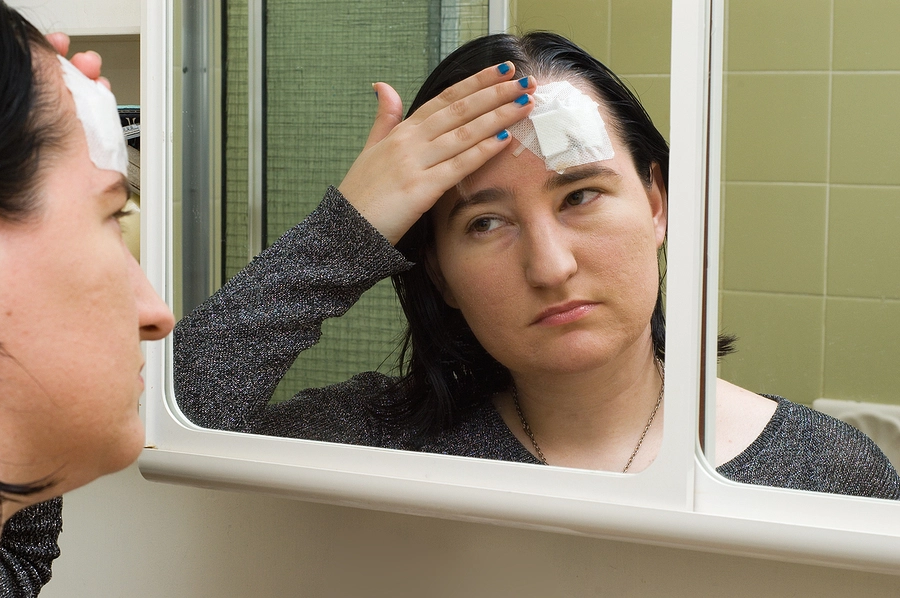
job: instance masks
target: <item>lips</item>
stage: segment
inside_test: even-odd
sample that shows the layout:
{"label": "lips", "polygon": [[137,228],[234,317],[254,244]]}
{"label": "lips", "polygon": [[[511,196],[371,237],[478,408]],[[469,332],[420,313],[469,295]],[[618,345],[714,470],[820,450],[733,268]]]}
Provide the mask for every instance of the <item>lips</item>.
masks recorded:
{"label": "lips", "polygon": [[534,325],[560,325],[570,323],[576,321],[589,314],[598,305],[591,301],[578,301],[571,301],[549,307],[541,312],[532,323]]}

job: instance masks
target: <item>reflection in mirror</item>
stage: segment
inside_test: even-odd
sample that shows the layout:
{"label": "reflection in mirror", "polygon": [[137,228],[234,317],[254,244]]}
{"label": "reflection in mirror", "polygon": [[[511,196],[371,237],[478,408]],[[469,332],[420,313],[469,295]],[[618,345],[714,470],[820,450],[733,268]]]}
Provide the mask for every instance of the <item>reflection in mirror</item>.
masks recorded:
{"label": "reflection in mirror", "polygon": [[[599,92],[577,77],[557,58],[538,59],[539,51],[565,51],[566,40],[534,37],[528,46],[509,40],[482,41],[442,64],[413,103],[410,98],[442,56],[468,38],[485,33],[488,2],[442,2],[437,20],[433,2],[409,3],[395,10],[367,6],[367,27],[359,28],[357,2],[346,2],[353,21],[332,29],[334,3],[307,4],[305,8],[269,6],[264,27],[244,9],[184,14],[185,37],[183,106],[182,313],[189,313],[216,277],[232,282],[181,323],[175,343],[175,382],[180,408],[197,424],[240,431],[616,471],[641,471],[652,461],[662,439],[663,337],[658,256],[666,228],[667,146],[630,92],[579,49],[573,55],[624,108],[596,110]],[[540,154],[545,134],[531,127],[539,143],[523,153],[514,151],[530,131],[495,136],[534,109],[535,78],[526,74],[564,83],[559,101],[571,107],[554,117],[563,134],[580,135],[564,116],[572,113],[596,131],[577,140],[582,150]],[[421,126],[412,118],[348,168],[361,148],[376,104],[369,87],[371,80],[389,80],[413,108],[435,117]],[[207,37],[218,17],[224,20],[222,182],[211,176],[217,126],[202,118],[217,90],[203,74],[214,70],[209,52],[189,48],[189,40]],[[402,379],[388,377],[405,323],[386,277],[393,275],[412,322]],[[451,84],[482,71],[455,88],[475,110],[461,121],[438,100],[424,104]],[[394,125],[401,109],[392,89],[380,83],[376,89],[382,114],[376,141]],[[485,113],[467,126],[482,143],[459,162],[450,159],[470,146],[424,142],[445,132],[444,139],[459,139],[456,127]],[[605,127],[601,118],[630,122],[641,147],[627,149],[615,126]],[[265,48],[265,80],[253,69],[255,47]],[[604,408],[589,406],[599,384],[611,397]],[[270,249],[245,269],[256,240]],[[316,209],[323,190],[342,179],[340,194],[333,189]],[[616,271],[614,284],[598,285],[602,273]],[[501,150],[501,154],[459,185],[461,179]],[[403,234],[440,197],[430,216]],[[588,119],[578,115],[579,100],[591,107]],[[208,198],[221,194],[221,206],[209,206]],[[565,436],[578,438],[583,447],[570,446]],[[668,34],[659,37],[666,57]],[[596,369],[594,377],[571,373]]]}
{"label": "reflection in mirror", "polygon": [[[184,207],[184,314],[196,304],[189,282],[232,281],[180,324],[175,337],[175,382],[179,405],[194,423],[228,430],[611,471],[639,472],[653,461],[662,439],[664,337],[657,258],[666,230],[667,151],[663,137],[637,111],[626,116],[607,101],[623,91],[594,64],[586,67],[602,81],[600,89],[481,41],[439,66],[411,105],[434,118],[413,117],[376,146],[398,119],[398,99],[386,85],[376,87],[382,118],[365,153],[354,163],[375,107],[367,82],[389,80],[407,100],[447,50],[484,31],[487,4],[442,2],[439,20],[425,1],[418,12],[405,5],[398,15],[379,7],[370,16],[371,32],[348,26],[346,43],[336,43],[341,32],[319,27],[334,4],[302,9],[269,7],[264,24],[253,12],[226,10],[222,148],[221,204],[210,212],[203,239],[191,228],[192,208]],[[600,102],[606,127],[594,126],[612,145],[613,155],[550,166],[555,154],[544,156],[545,135],[533,124],[538,145],[518,153],[522,131],[495,140],[494,132],[551,103],[531,79],[519,82],[493,66],[507,59],[542,83],[569,80]],[[758,466],[748,455],[775,412],[775,402],[722,382],[717,391],[722,418],[716,458],[722,474],[738,481],[819,489],[784,477],[791,455]],[[463,121],[440,101],[424,104],[447,86],[483,69],[487,73],[454,89],[474,106],[467,137],[453,132]],[[392,366],[404,323],[386,277],[393,276],[411,326],[399,378]],[[184,172],[213,181],[191,161],[205,155],[185,134]],[[189,248],[199,237],[209,273],[189,277]],[[607,140],[581,135],[589,127],[564,128],[562,132],[588,146],[602,147]],[[200,114],[209,96],[193,93],[185,80],[184,103]],[[640,67],[658,61],[639,54],[633,86],[654,82]],[[451,160],[470,138],[486,140],[466,160]],[[193,194],[202,202],[213,195],[192,193],[193,176],[182,185],[184,202]],[[342,179],[340,186],[315,207],[324,188]],[[249,256],[265,245],[270,249],[245,268]],[[467,177],[488,155],[499,155]],[[451,3],[459,19],[444,19]],[[610,38],[606,52],[622,51]],[[867,486],[851,493],[878,494]]]}
{"label": "reflection in mirror", "polygon": [[[719,312],[720,329],[737,336],[737,352],[720,363],[720,376],[755,392],[784,396],[805,407],[784,410],[781,403],[771,424],[814,437],[820,429],[816,458],[806,457],[821,477],[846,459],[846,466],[872,478],[871,464],[881,456],[865,446],[848,447],[849,441],[835,423],[805,409],[809,407],[844,419],[870,435],[895,465],[900,464],[900,396],[896,389],[897,346],[890,334],[900,326],[900,273],[893,232],[900,219],[900,172],[893,166],[900,121],[892,111],[900,84],[900,59],[895,51],[888,10],[900,18],[900,7],[874,11],[856,2],[810,3],[761,3],[750,0],[729,0],[726,11]],[[854,494],[865,481],[830,485],[821,479],[809,489]],[[839,446],[842,454],[824,458],[829,446]],[[874,495],[898,498],[897,490]]]}

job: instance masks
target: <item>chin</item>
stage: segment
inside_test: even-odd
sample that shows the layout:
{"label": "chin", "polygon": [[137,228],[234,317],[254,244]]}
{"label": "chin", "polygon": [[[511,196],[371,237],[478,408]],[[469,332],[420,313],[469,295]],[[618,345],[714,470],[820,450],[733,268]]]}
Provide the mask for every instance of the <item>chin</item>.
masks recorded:
{"label": "chin", "polygon": [[136,461],[144,447],[145,441],[145,435],[142,421],[135,415],[134,422],[130,422],[120,433],[107,444],[107,450],[103,451],[102,467],[98,475],[104,475],[114,473],[126,468]]}

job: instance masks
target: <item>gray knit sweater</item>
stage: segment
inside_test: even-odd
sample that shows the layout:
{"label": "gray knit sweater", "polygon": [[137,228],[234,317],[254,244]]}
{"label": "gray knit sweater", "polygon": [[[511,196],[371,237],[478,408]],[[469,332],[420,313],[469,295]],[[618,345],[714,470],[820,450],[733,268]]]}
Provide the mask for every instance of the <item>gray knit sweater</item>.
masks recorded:
{"label": "gray knit sweater", "polygon": [[[393,392],[394,379],[376,372],[362,373],[342,383],[323,388],[303,390],[287,402],[268,404],[277,384],[300,353],[318,342],[322,320],[343,315],[363,293],[381,279],[412,266],[332,187],[316,210],[260,255],[189,316],[180,321],[175,330],[175,389],[179,406],[190,420],[203,427],[269,435],[530,463],[540,462],[518,441],[489,402],[474,410],[456,426],[420,444],[407,431],[385,424],[371,413],[371,402]],[[880,450],[864,435],[840,421],[778,397],[770,397],[778,402],[774,416],[752,446],[717,470],[734,481],[799,489],[896,499],[900,498],[900,478]]]}
{"label": "gray knit sweater", "polygon": [[62,525],[61,513],[62,501],[59,497],[23,509],[11,517],[4,526],[0,540],[0,598],[29,598],[38,595],[43,585],[49,581],[51,574],[51,563],[60,553],[56,542]]}

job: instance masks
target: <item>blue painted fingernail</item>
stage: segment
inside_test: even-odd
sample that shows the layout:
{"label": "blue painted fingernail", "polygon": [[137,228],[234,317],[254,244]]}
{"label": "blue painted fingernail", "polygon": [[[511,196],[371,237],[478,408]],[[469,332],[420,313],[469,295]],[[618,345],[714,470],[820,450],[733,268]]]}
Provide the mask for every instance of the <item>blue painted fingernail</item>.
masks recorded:
{"label": "blue painted fingernail", "polygon": [[528,94],[523,94],[523,95],[516,99],[515,102],[516,103],[522,106],[526,105],[529,101],[529,97]]}
{"label": "blue painted fingernail", "polygon": [[509,133],[508,131],[504,129],[504,130],[497,134],[496,137],[498,140],[502,141],[508,138],[509,137]]}
{"label": "blue painted fingernail", "polygon": [[499,65],[498,65],[497,69],[501,75],[505,75],[509,72],[511,67],[508,63],[503,63]]}
{"label": "blue painted fingernail", "polygon": [[518,82],[522,88],[527,88],[529,85],[529,77],[527,76],[518,80]]}

